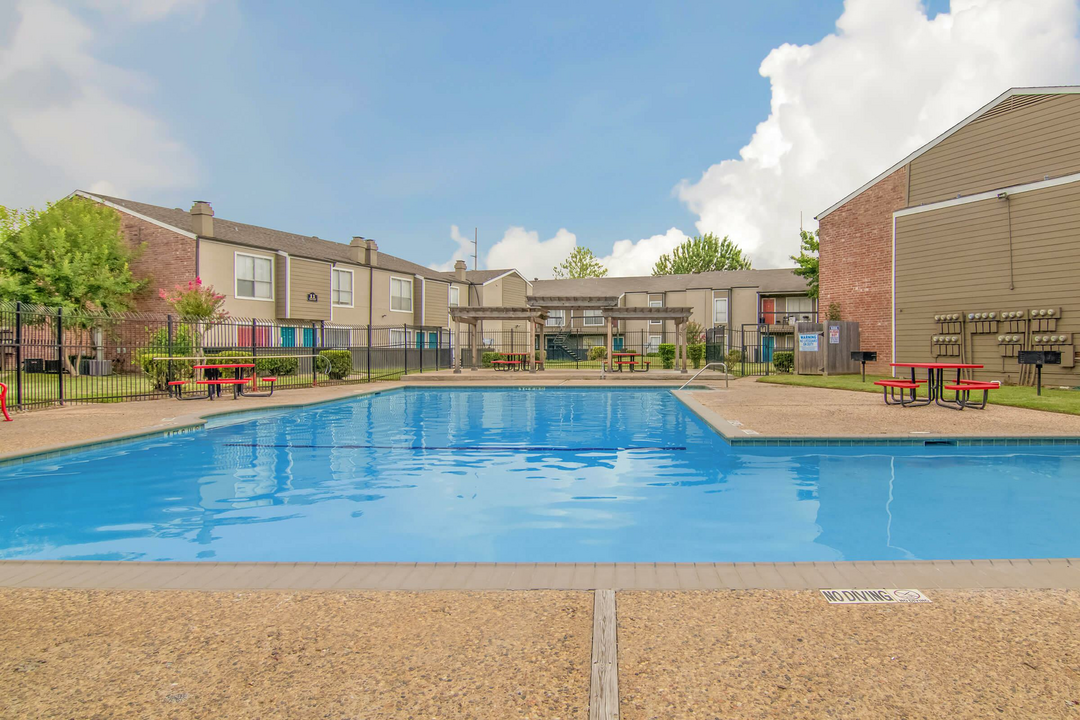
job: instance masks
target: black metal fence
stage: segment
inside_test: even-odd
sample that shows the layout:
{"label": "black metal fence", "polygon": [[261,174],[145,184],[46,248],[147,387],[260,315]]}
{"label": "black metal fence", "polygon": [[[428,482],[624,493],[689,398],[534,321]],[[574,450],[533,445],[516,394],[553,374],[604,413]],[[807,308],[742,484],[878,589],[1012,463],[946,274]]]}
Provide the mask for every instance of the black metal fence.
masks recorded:
{"label": "black metal fence", "polygon": [[0,381],[9,387],[8,402],[16,408],[84,402],[110,402],[168,397],[172,381],[195,379],[199,371],[193,366],[228,357],[253,358],[258,376],[275,376],[277,388],[368,382],[449,368],[452,360],[453,337],[445,328],[417,326],[348,326],[325,322],[288,322],[233,318],[217,321],[190,320],[167,315],[82,313],[16,303],[0,303]]}

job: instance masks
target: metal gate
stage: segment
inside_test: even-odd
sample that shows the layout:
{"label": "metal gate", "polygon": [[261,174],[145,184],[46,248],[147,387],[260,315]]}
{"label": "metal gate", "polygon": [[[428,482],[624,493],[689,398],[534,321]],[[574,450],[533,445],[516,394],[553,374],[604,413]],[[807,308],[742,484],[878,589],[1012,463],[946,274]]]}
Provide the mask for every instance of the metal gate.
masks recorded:
{"label": "metal gate", "polygon": [[773,357],[776,346],[776,337],[769,332],[769,325],[761,325],[750,324],[741,326],[739,347],[741,352],[741,376],[756,376],[769,375],[772,370]]}

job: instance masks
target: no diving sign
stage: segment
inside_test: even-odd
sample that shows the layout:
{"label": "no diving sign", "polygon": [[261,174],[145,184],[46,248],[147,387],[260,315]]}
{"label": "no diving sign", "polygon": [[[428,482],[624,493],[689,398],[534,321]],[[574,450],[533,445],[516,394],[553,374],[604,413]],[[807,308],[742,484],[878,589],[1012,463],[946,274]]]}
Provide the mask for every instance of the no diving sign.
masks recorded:
{"label": "no diving sign", "polygon": [[820,591],[829,604],[877,604],[900,603],[928,603],[932,601],[920,591],[915,589],[829,589]]}

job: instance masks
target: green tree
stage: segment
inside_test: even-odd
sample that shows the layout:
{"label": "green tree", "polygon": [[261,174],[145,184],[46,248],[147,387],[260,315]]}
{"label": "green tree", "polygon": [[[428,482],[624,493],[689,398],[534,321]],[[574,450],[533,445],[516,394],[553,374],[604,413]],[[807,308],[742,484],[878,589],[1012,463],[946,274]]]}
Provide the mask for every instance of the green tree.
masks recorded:
{"label": "green tree", "polygon": [[552,268],[555,279],[569,279],[595,277],[603,277],[607,275],[608,271],[599,261],[589,247],[576,246],[567,258],[559,265]]}
{"label": "green tree", "polygon": [[688,238],[670,254],[663,254],[655,264],[653,270],[653,276],[696,273],[703,272],[751,269],[751,259],[743,254],[742,250],[726,236],[721,239],[709,233],[703,236]]}
{"label": "green tree", "polygon": [[801,243],[799,256],[789,256],[798,266],[793,272],[806,280],[808,289],[807,296],[816,299],[819,295],[819,244],[818,231],[809,232],[802,229],[800,233]]}
{"label": "green tree", "polygon": [[[49,205],[44,211],[28,210],[21,212],[1,208],[4,220],[0,220],[0,299],[61,308],[78,313],[91,313],[99,311],[125,311],[132,307],[134,293],[143,286],[132,274],[129,263],[133,256],[121,234],[119,217],[114,210],[86,200],[70,198]],[[65,328],[95,329],[95,336],[100,335],[101,320],[76,314],[69,321],[65,319]],[[77,375],[81,352],[73,362],[65,350],[62,359],[70,374]],[[73,333],[64,333],[68,340],[82,346]]]}

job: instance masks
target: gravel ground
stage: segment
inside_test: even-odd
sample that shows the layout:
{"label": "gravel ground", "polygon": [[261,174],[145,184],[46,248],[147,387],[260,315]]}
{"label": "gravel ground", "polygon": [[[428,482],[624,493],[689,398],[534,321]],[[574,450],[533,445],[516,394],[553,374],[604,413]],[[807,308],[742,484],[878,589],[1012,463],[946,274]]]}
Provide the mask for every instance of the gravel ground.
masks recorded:
{"label": "gravel ground", "polygon": [[908,436],[913,432],[955,436],[1028,436],[1035,435],[1080,436],[1080,416],[993,405],[984,410],[955,410],[934,405],[913,408],[887,407],[879,394],[759,383],[751,377],[732,382],[727,391],[693,393],[692,397],[728,421],[741,423],[742,428],[756,431],[762,436]]}
{"label": "gravel ground", "polygon": [[911,718],[1080,718],[1080,591],[985,590],[981,591],[931,591],[932,604],[828,606],[817,591],[625,592],[618,595],[619,679],[623,720],[691,718]]}
{"label": "gravel ground", "polygon": [[0,718],[481,718],[587,718],[592,594],[583,592],[251,593],[0,590]]}

